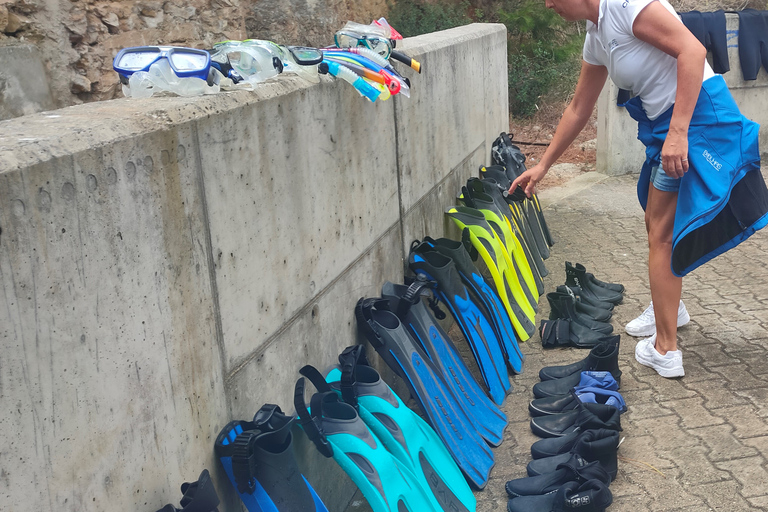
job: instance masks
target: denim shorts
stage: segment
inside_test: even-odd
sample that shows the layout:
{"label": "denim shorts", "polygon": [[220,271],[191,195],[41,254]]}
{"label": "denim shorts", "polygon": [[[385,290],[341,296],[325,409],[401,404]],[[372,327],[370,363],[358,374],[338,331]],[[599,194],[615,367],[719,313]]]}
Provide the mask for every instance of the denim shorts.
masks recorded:
{"label": "denim shorts", "polygon": [[653,167],[651,171],[650,180],[654,187],[659,190],[667,192],[675,192],[679,191],[680,185],[680,179],[669,177],[662,168],[660,163],[659,166]]}

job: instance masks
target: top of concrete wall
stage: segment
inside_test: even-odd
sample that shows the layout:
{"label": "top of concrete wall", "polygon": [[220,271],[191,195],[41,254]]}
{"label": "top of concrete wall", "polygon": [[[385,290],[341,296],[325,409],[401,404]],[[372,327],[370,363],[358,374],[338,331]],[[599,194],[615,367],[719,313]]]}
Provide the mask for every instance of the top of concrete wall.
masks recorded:
{"label": "top of concrete wall", "polygon": [[[234,110],[261,101],[298,92],[304,89],[317,86],[295,76],[281,75],[277,79],[260,85],[253,91],[235,91],[200,97],[187,98],[177,97],[155,97],[144,99],[126,98],[69,107],[0,122],[0,173],[36,164],[52,158],[65,156],[89,149],[101,147],[118,140],[144,133],[166,129],[170,126]],[[506,29],[502,24],[472,24],[444,31],[413,37],[403,41],[400,49],[415,57],[421,54],[494,33],[505,33]],[[391,108],[392,102],[377,104],[378,108]],[[323,84],[332,81],[330,77],[320,77]],[[348,94],[356,94],[351,89]]]}

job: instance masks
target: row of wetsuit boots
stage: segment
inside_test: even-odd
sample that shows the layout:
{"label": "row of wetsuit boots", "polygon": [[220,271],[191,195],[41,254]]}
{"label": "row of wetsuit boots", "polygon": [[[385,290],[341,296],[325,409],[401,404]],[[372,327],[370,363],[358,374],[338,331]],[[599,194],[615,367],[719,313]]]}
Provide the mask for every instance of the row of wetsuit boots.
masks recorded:
{"label": "row of wetsuit boots", "polygon": [[550,310],[549,320],[542,320],[539,329],[543,347],[547,349],[563,347],[593,348],[613,333],[613,326],[609,323],[614,306],[622,302],[624,285],[606,282],[598,279],[582,265],[578,263],[574,264],[565,261],[566,280],[565,284],[557,287],[556,291],[547,294]]}
{"label": "row of wetsuit boots", "polygon": [[618,391],[622,373],[618,366],[619,336],[607,336],[591,349],[587,357],[570,365],[546,367],[539,371],[540,382],[533,386],[534,399],[529,404],[531,432],[542,438],[531,446],[532,461],[527,466],[528,477],[508,481],[505,487],[509,497],[508,512],[525,512],[537,510],[571,510],[585,512],[603,512],[614,500],[608,486],[617,476],[617,452],[619,444],[620,416],[626,409],[625,401]]}

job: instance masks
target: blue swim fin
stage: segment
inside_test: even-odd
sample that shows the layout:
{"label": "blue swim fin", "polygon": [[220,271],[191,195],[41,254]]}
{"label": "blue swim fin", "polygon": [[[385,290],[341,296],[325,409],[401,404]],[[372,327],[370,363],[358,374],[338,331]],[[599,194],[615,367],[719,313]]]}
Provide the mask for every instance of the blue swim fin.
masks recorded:
{"label": "blue swim fin", "polygon": [[438,295],[447,306],[463,333],[472,350],[492,399],[498,404],[502,404],[511,386],[500,342],[485,315],[472,300],[452,261],[438,253],[417,254],[412,251],[409,256],[409,267],[413,272],[437,283]]}
{"label": "blue swim fin", "polygon": [[416,281],[409,286],[399,285],[387,282],[383,285],[381,294],[383,298],[389,301],[389,307],[398,317],[438,369],[474,427],[490,445],[497,446],[502,442],[504,430],[508,422],[506,416],[480,386],[470,372],[449,336],[436,321],[434,317],[420,298],[423,293],[428,293],[423,282]]}
{"label": "blue swim fin", "polygon": [[497,337],[501,342],[503,350],[510,368],[518,374],[522,371],[524,356],[521,352],[514,328],[505,308],[495,290],[490,286],[477,268],[473,264],[464,244],[469,242],[469,229],[462,230],[462,242],[442,238],[434,240],[426,236],[422,242],[414,241],[410,250],[419,254],[430,250],[435,251],[452,260],[464,284],[471,291],[488,314]]}
{"label": "blue swim fin", "polygon": [[215,442],[215,452],[220,459],[226,473],[249,512],[282,512],[305,511],[328,512],[324,504],[298,469],[293,453],[291,428],[297,418],[283,414],[279,406],[266,403],[256,414],[253,421],[232,421],[222,429]]}
{"label": "blue swim fin", "polygon": [[[294,404],[299,416],[299,422],[307,436],[324,456],[333,458],[359,488],[374,512],[442,512],[435,505],[428,491],[423,488],[412,471],[389,452],[361,419],[354,407],[343,402],[335,391],[318,392],[312,395],[309,410],[304,399],[305,380],[302,376],[296,383],[294,395]],[[294,509],[301,512],[305,509]]]}
{"label": "blue swim fin", "polygon": [[495,462],[493,452],[472,425],[466,414],[434,365],[427,355],[410,336],[396,315],[388,310],[388,301],[380,299],[359,299],[355,309],[355,314],[359,328],[384,360],[406,383],[412,396],[419,404],[427,419],[471,484],[480,490],[486,485],[490,472]]}
{"label": "blue swim fin", "polygon": [[325,378],[313,367],[307,365],[299,371],[320,389],[326,386],[340,394],[343,400],[357,409],[359,415],[392,455],[409,468],[417,477],[422,487],[430,491],[436,509],[460,512],[472,512],[476,510],[476,499],[462,473],[441,440],[430,426],[412,410],[408,408],[382,379],[375,369],[367,365],[362,344],[346,349],[339,357],[341,366],[331,370]]}

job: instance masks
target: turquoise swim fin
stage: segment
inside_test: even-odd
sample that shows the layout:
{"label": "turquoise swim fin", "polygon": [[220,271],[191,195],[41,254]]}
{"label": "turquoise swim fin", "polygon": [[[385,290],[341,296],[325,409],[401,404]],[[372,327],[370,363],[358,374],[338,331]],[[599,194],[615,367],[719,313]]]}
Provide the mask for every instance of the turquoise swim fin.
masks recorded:
{"label": "turquoise swim fin", "polygon": [[299,422],[307,436],[315,445],[322,455],[333,458],[359,488],[374,512],[440,512],[429,492],[422,487],[414,473],[387,450],[379,439],[369,429],[352,406],[343,402],[335,391],[318,392],[312,395],[309,410],[304,399],[306,380],[302,377],[295,383],[294,405],[299,416]]}
{"label": "turquoise swim fin", "polygon": [[382,379],[376,370],[368,365],[361,345],[346,348],[339,357],[340,367],[333,368],[325,378],[313,367],[306,366],[299,372],[308,379],[320,390],[325,384],[339,393],[343,401],[357,408],[358,414],[389,451],[415,474],[423,488],[428,489],[435,501],[435,509],[461,512],[472,512],[476,510],[476,499],[463,475],[440,439],[432,428],[412,410],[408,408]]}

